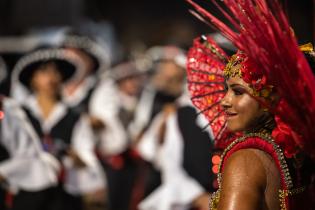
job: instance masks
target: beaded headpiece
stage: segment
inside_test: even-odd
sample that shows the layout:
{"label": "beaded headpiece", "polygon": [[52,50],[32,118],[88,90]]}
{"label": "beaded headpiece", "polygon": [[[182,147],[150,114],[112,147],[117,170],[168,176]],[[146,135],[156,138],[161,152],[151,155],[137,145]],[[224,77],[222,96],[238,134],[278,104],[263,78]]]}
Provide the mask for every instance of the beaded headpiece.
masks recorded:
{"label": "beaded headpiece", "polygon": [[238,77],[242,77],[242,73],[240,69],[234,68],[232,68],[238,65],[241,64],[241,63],[244,59],[243,58],[236,54],[234,54],[230,59],[228,63],[226,65],[223,71],[224,72],[224,76],[228,78],[237,76]]}
{"label": "beaded headpiece", "polygon": [[312,43],[308,43],[303,45],[302,45],[299,47],[301,51],[309,54],[314,53],[315,53],[314,51],[314,47],[313,47]]}
{"label": "beaded headpiece", "polygon": [[252,91],[249,93],[255,97],[261,97],[267,100],[271,99],[270,98],[270,95],[273,90],[273,86],[267,84],[266,76],[258,69],[255,69],[254,65],[252,65],[245,54],[239,51],[236,54],[232,55],[225,67],[223,71],[224,76],[227,78],[234,77],[238,77],[242,78],[245,82],[249,84]]}
{"label": "beaded headpiece", "polygon": [[[232,26],[230,27],[215,17],[212,13],[207,11],[191,0],[187,0],[195,9],[192,13],[199,19],[216,28],[239,49],[238,53],[230,58],[221,59],[215,51],[222,55],[226,55],[209,36],[205,39],[197,38],[188,54],[188,69],[189,89],[192,95],[192,102],[207,117],[217,139],[225,135],[222,131],[225,127],[224,116],[220,107],[220,101],[224,95],[222,84],[226,77],[239,75],[253,90],[252,96],[268,97],[271,91],[275,88],[280,99],[278,104],[271,111],[279,119],[277,123],[282,122],[289,127],[289,131],[295,133],[288,135],[294,137],[293,141],[284,140],[284,149],[298,146],[315,159],[315,145],[314,141],[315,131],[312,127],[315,123],[315,92],[313,88],[315,84],[315,78],[311,69],[300,49],[283,10],[278,1],[260,0],[223,0],[224,9],[217,1],[213,1]],[[240,63],[240,68],[230,68]]]}

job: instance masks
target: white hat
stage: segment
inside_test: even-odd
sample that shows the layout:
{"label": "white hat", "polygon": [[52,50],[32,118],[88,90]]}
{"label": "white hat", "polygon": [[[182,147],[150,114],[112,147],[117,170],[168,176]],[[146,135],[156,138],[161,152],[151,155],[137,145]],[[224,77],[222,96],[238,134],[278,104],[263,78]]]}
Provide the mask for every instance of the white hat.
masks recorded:
{"label": "white hat", "polygon": [[146,53],[147,55],[151,60],[153,64],[160,61],[165,60],[169,60],[174,61],[174,63],[181,67],[185,69],[186,67],[186,55],[184,50],[175,46],[170,46],[172,45],[168,46],[155,46],[148,49]]}
{"label": "white hat", "polygon": [[12,72],[12,83],[18,82],[29,89],[30,88],[29,83],[33,73],[37,68],[41,64],[48,61],[55,61],[59,67],[58,69],[63,77],[63,81],[65,82],[77,76],[83,71],[82,69],[83,63],[81,59],[77,56],[63,49],[40,49],[42,50],[37,50],[22,57],[17,63],[14,68]]}

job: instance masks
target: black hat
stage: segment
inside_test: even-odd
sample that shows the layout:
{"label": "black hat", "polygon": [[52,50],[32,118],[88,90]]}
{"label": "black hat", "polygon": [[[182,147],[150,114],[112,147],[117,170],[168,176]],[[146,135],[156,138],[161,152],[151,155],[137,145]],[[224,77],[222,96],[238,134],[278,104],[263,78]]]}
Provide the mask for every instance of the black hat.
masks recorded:
{"label": "black hat", "polygon": [[83,65],[81,60],[73,54],[69,53],[67,50],[61,49],[42,49],[26,55],[21,58],[17,63],[14,68],[12,72],[12,76],[13,82],[18,81],[30,90],[30,81],[32,77],[34,72],[38,69],[39,66],[47,62],[53,61],[57,66],[62,76],[64,82],[65,82],[72,78],[79,73],[80,73],[80,69]]}
{"label": "black hat", "polygon": [[70,47],[77,48],[83,51],[93,60],[94,66],[93,70],[96,72],[104,70],[108,68],[110,64],[109,52],[98,44],[97,42],[93,40],[86,36],[74,35],[66,35],[65,39],[62,45],[64,47]]}

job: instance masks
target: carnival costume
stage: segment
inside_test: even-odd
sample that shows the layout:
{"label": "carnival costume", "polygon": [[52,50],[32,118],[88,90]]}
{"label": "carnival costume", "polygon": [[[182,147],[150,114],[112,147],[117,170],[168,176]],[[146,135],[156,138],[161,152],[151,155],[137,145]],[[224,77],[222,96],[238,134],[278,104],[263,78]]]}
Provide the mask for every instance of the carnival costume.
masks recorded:
{"label": "carnival costume", "polygon": [[[281,7],[277,1],[259,0],[223,0],[226,10],[217,2],[213,2],[233,27],[229,27],[191,0],[187,0],[195,9],[192,13],[198,18],[216,28],[234,44],[240,50],[230,58],[209,36],[202,36],[196,39],[188,54],[188,62],[187,67],[188,81],[193,103],[207,118],[215,136],[217,146],[225,149],[222,154],[218,177],[219,189],[211,198],[210,209],[215,209],[220,198],[221,173],[228,158],[235,152],[241,149],[252,148],[262,150],[272,157],[279,171],[281,178],[281,188],[279,192],[280,209],[311,209],[314,196],[314,186],[311,182],[311,178],[314,173],[313,162],[315,158],[314,129],[312,129],[315,122],[315,92],[312,90],[315,84],[315,78],[311,69],[299,47],[285,15]],[[225,95],[225,82],[227,78],[235,76],[242,78],[251,88],[249,94],[253,97],[274,116],[274,123],[270,125],[262,125],[256,130],[246,133],[230,133],[226,128],[226,117],[223,109],[220,105],[221,100]],[[272,103],[272,95],[275,91],[280,98],[276,104]],[[232,68],[240,64],[240,69]]]}
{"label": "carnival costume", "polygon": [[[26,55],[20,59],[13,70],[14,79],[28,89],[31,94],[27,97],[22,105],[26,118],[38,139],[36,139],[40,151],[55,160],[59,168],[54,171],[54,175],[57,180],[56,186],[50,186],[50,188],[30,191],[26,190],[16,196],[16,205],[12,209],[75,209],[77,210],[83,208],[82,200],[84,195],[98,190],[105,185],[105,176],[94,152],[94,136],[87,117],[66,106],[60,99],[56,90],[55,95],[56,100],[47,117],[44,116],[43,109],[38,100],[38,90],[32,84],[32,79],[36,76],[36,72],[41,71],[42,66],[52,63],[62,78],[59,85],[54,88],[60,88],[62,84],[72,80],[81,73],[82,62],[79,57],[63,49],[41,49]],[[83,163],[82,167],[76,165],[74,160],[69,153],[69,149],[75,152],[75,153]],[[47,206],[45,202],[36,202],[36,198],[43,200],[49,199],[55,202]],[[40,179],[35,176],[31,183],[35,183]],[[39,172],[38,173],[46,170],[36,168]],[[38,205],[35,207],[27,205]]]}

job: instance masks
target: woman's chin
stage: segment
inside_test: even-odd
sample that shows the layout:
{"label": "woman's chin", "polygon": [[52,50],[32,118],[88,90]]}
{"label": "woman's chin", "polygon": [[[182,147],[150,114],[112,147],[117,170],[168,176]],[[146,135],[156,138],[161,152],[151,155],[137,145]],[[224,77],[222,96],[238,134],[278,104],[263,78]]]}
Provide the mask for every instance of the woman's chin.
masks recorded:
{"label": "woman's chin", "polygon": [[229,123],[227,125],[228,132],[229,131],[233,133],[237,132],[241,132],[245,130],[237,124]]}

